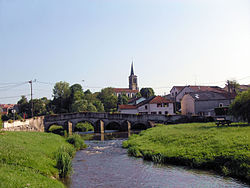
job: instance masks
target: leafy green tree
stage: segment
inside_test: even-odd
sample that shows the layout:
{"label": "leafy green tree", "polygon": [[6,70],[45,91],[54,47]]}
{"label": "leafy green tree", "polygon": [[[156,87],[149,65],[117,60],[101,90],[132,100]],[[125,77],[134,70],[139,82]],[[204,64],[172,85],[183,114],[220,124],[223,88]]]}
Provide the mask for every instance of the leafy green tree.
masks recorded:
{"label": "leafy green tree", "polygon": [[104,110],[107,112],[115,111],[117,106],[118,99],[117,96],[114,95],[114,91],[113,88],[109,87],[107,88],[102,89],[98,96],[96,97],[103,103],[104,107]]}
{"label": "leafy green tree", "polygon": [[124,104],[128,104],[128,101],[129,99],[126,94],[123,94],[119,96],[118,99],[118,103],[119,105]]}
{"label": "leafy green tree", "polygon": [[97,112],[104,112],[105,110],[104,111],[104,106],[100,100],[97,99],[93,102],[93,106],[94,104],[97,110]]}
{"label": "leafy green tree", "polygon": [[19,111],[19,113],[23,118],[24,114],[26,114],[26,117],[31,115],[31,104],[30,104],[25,96],[21,96],[21,99],[17,102]]}
{"label": "leafy green tree", "polygon": [[236,117],[242,118],[243,120],[248,121],[249,124],[250,122],[250,90],[243,92],[238,95],[230,106],[230,109],[233,115]]}
{"label": "leafy green tree", "polygon": [[70,97],[71,91],[69,85],[69,83],[60,81],[62,82],[57,82],[54,87],[53,92],[54,99],[53,100],[53,104],[55,107],[55,112],[58,113],[65,113],[70,111]]}
{"label": "leafy green tree", "polygon": [[227,87],[229,92],[232,93],[238,93],[238,91],[240,84],[235,80],[227,80],[226,87]]}
{"label": "leafy green tree", "polygon": [[72,105],[72,112],[80,112],[87,111],[88,103],[88,101],[84,100],[76,100]]}
{"label": "leafy green tree", "polygon": [[33,99],[33,103],[34,113],[35,116],[46,115],[48,111],[47,110],[46,106],[47,104],[47,100],[44,98],[40,99]]}
{"label": "leafy green tree", "polygon": [[141,96],[145,98],[149,98],[150,96],[154,96],[155,94],[153,89],[151,88],[142,88],[140,91]]}
{"label": "leafy green tree", "polygon": [[97,112],[97,110],[95,106],[91,103],[89,103],[87,107],[87,111],[92,112]]}

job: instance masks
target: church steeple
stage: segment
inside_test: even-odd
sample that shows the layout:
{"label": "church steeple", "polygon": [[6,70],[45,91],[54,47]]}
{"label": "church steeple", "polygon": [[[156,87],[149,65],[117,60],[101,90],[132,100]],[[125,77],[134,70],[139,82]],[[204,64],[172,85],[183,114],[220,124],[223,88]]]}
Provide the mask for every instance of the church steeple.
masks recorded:
{"label": "church steeple", "polygon": [[137,81],[137,77],[134,73],[133,62],[132,60],[131,68],[131,72],[129,78],[129,89],[134,90],[138,90],[139,89],[138,86]]}
{"label": "church steeple", "polygon": [[132,60],[131,68],[131,72],[130,76],[133,75],[134,75],[133,62]]}

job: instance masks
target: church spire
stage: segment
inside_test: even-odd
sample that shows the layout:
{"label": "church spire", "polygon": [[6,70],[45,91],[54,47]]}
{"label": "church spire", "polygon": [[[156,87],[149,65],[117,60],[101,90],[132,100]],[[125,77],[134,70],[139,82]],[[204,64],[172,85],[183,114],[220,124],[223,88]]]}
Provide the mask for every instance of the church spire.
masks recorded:
{"label": "church spire", "polygon": [[134,75],[133,62],[132,60],[131,69],[131,74],[129,75]]}

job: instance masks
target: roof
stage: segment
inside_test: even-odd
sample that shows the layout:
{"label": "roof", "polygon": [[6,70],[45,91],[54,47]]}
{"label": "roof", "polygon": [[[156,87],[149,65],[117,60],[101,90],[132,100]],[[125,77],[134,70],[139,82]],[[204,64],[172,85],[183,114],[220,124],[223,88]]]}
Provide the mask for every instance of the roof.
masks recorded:
{"label": "roof", "polygon": [[132,90],[128,88],[113,88],[114,92],[117,93],[124,93],[122,92],[127,93],[137,93],[140,91],[138,90]]}
{"label": "roof", "polygon": [[137,106],[135,105],[119,105],[119,109],[137,109]]}
{"label": "roof", "polygon": [[147,99],[139,103],[137,106],[141,106],[145,104],[151,104],[166,103],[172,103],[171,101],[163,97],[159,96],[152,96]]}
{"label": "roof", "polygon": [[17,105],[15,104],[0,104],[0,108],[4,109],[7,108],[12,108]]}
{"label": "roof", "polygon": [[166,99],[166,98],[160,96],[156,96],[151,100],[150,99],[149,104],[153,104],[164,103],[168,103],[171,101]]}
{"label": "roof", "polygon": [[[198,92],[188,93],[188,95],[189,95],[194,99],[196,100],[194,101],[202,101],[217,100],[228,100],[227,94],[226,96],[225,94],[211,91],[200,91],[202,92]],[[231,100],[231,97],[230,98]]]}
{"label": "roof", "polygon": [[188,85],[190,86],[186,86],[188,87],[192,89],[192,90],[196,92],[205,91],[212,91],[216,92],[223,93],[226,91],[221,88],[217,86],[194,86]]}
{"label": "roof", "polygon": [[171,90],[170,89],[170,93],[174,87],[175,88],[179,91],[183,90],[182,89],[186,87],[187,86],[173,86]]}

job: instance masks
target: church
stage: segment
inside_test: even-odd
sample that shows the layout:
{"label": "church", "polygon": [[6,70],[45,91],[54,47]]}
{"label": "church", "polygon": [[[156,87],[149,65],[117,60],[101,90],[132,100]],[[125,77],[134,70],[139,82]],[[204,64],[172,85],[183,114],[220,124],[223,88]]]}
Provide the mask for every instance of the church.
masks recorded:
{"label": "church", "polygon": [[118,97],[122,95],[123,94],[125,94],[128,98],[132,98],[136,96],[137,93],[139,93],[138,83],[137,81],[137,77],[134,73],[133,63],[132,61],[131,68],[131,72],[129,78],[129,88],[114,88],[114,94]]}

